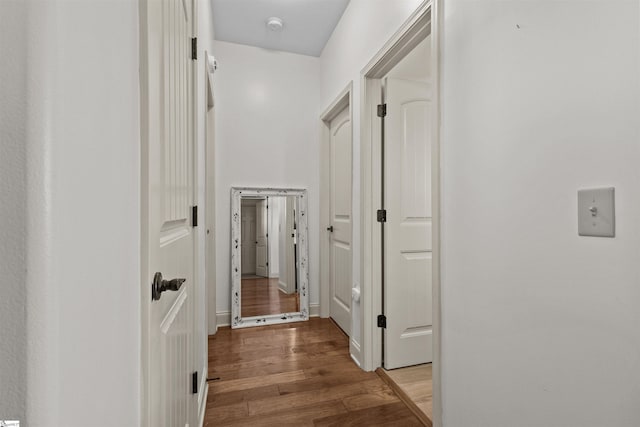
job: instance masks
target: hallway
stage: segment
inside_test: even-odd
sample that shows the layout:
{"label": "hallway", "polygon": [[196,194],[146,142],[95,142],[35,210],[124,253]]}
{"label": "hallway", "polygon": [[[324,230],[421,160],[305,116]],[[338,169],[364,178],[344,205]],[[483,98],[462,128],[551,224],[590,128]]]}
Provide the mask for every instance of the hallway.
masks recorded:
{"label": "hallway", "polygon": [[375,373],[361,371],[348,356],[348,338],[328,319],[312,318],[307,322],[302,322],[256,328],[240,329],[221,328],[216,335],[209,337],[209,372],[210,384],[205,419],[205,426],[279,426],[283,425],[310,426],[421,426],[420,422]]}

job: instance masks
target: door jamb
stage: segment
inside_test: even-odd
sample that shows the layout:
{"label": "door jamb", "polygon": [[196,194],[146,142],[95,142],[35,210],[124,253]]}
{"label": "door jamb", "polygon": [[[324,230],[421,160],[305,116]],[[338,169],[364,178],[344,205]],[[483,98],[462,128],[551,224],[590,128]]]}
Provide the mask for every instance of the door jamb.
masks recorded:
{"label": "door jamb", "polygon": [[381,253],[381,237],[374,213],[381,205],[380,182],[381,154],[381,133],[380,122],[377,118],[377,106],[381,98],[381,78],[421,41],[428,35],[432,36],[432,51],[431,64],[433,79],[433,100],[435,107],[433,111],[432,148],[433,264],[432,280],[433,286],[433,425],[442,426],[441,381],[441,287],[440,274],[441,252],[441,193],[440,170],[441,159],[440,142],[441,108],[440,93],[442,0],[425,0],[361,71],[361,139],[360,154],[361,176],[361,251],[362,307],[361,320],[363,335],[364,370],[371,371],[381,366],[382,336],[375,320],[378,313],[382,313],[381,298],[381,273],[377,254]]}
{"label": "door jamb", "polygon": [[209,60],[209,54],[205,49],[205,81],[206,91],[204,103],[204,114],[205,159],[204,163],[205,187],[204,219],[205,235],[205,268],[206,310],[206,321],[207,335],[214,335],[217,331],[216,300],[217,293],[215,277],[216,271],[216,244],[217,232],[215,225],[215,109],[213,86],[213,78],[215,67]]}
{"label": "door jamb", "polygon": [[[320,229],[321,233],[320,244],[320,317],[326,318],[330,316],[330,262],[329,258],[330,248],[329,235],[323,232],[330,224],[330,163],[330,121],[348,105],[350,122],[353,123],[352,99],[353,87],[353,81],[350,81],[347,86],[343,89],[321,115],[320,174]],[[351,169],[353,172],[353,125],[352,128],[352,160]],[[352,191],[351,210],[353,215],[353,179],[352,182]],[[353,227],[352,229],[352,246],[353,244]]]}

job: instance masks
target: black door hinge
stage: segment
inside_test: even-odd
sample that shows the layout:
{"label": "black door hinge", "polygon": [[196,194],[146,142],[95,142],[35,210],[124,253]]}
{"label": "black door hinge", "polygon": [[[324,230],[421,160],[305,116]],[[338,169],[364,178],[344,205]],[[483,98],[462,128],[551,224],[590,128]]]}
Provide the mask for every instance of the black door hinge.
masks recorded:
{"label": "black door hinge", "polygon": [[386,117],[387,111],[387,105],[385,104],[381,104],[377,105],[377,116],[380,117]]}
{"label": "black door hinge", "polygon": [[198,206],[196,205],[197,206],[192,206],[192,227],[197,227],[198,225]]}
{"label": "black door hinge", "polygon": [[197,37],[195,37],[191,39],[191,59],[193,60],[197,60]]}
{"label": "black door hinge", "polygon": [[385,223],[387,219],[386,214],[386,210],[382,209],[383,210],[377,210],[377,222],[384,223]]}
{"label": "black door hinge", "polygon": [[377,326],[381,328],[386,328],[386,316],[382,314],[377,316]]}
{"label": "black door hinge", "polygon": [[196,370],[192,375],[192,394],[197,394],[198,392],[198,373]]}

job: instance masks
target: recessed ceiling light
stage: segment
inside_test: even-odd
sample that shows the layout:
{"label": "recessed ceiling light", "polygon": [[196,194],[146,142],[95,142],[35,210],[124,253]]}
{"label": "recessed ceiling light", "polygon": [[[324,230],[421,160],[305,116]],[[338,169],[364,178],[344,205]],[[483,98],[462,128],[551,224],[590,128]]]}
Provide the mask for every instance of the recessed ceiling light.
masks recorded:
{"label": "recessed ceiling light", "polygon": [[281,18],[275,17],[270,17],[266,22],[267,28],[273,32],[277,32],[282,31],[283,27],[283,21]]}

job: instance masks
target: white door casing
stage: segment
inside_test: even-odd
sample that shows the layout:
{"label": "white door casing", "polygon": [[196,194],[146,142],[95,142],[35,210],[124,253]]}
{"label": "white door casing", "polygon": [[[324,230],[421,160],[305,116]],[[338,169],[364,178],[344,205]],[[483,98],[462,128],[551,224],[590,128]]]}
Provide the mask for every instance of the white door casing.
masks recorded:
{"label": "white door casing", "polygon": [[[192,0],[162,0],[142,3],[142,41],[141,100],[143,121],[142,182],[142,197],[144,232],[143,255],[148,262],[147,280],[143,280],[143,369],[144,373],[143,418],[146,425],[155,427],[192,426],[197,422],[197,395],[191,393],[192,374],[197,370],[195,357],[194,250],[195,234],[191,225],[190,211],[194,201],[194,66],[190,57],[191,38],[194,33],[194,5]],[[184,282],[177,291],[164,291],[158,300],[152,301],[151,282],[158,271],[167,280],[181,278]]]}
{"label": "white door casing", "polygon": [[330,315],[348,336],[350,333],[351,320],[352,276],[352,211],[351,207],[352,187],[352,127],[349,107],[348,105],[331,120],[329,128],[330,134],[330,227],[334,228],[330,235],[329,261],[330,299]]}
{"label": "white door casing", "polygon": [[242,274],[256,274],[256,206],[254,205],[243,204],[241,210],[242,229],[241,234],[242,238],[241,243]]}
{"label": "white door casing", "polygon": [[384,283],[385,291],[384,306],[387,326],[384,332],[384,368],[390,369],[424,363],[432,361],[432,242],[431,129],[432,106],[429,86],[425,83],[388,78],[385,84],[386,104],[384,158],[385,167],[384,182],[385,207],[387,211],[384,239],[384,254],[385,266]]}
{"label": "white door casing", "polygon": [[257,201],[256,206],[256,267],[255,274],[264,277],[269,277],[268,260],[268,199],[267,199]]}

